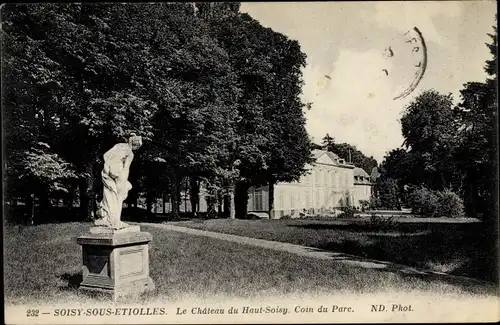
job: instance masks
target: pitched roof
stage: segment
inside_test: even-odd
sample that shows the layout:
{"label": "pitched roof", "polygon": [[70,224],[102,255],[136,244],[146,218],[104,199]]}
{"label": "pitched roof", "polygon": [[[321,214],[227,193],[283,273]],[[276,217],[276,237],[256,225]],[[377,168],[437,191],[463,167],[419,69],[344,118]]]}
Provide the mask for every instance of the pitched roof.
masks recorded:
{"label": "pitched roof", "polygon": [[315,149],[311,151],[315,160],[319,158],[322,155],[326,153],[331,159],[335,161],[339,159],[340,159],[340,157],[334,153],[332,152],[327,151],[323,150]]}
{"label": "pitched roof", "polygon": [[331,159],[335,161],[339,159],[341,159],[338,155],[332,152],[327,151],[326,153]]}
{"label": "pitched roof", "polygon": [[313,149],[312,152],[313,158],[316,160],[323,154],[327,151],[317,149]]}
{"label": "pitched roof", "polygon": [[369,178],[370,177],[367,173],[366,171],[361,168],[357,167],[355,167],[353,173],[354,171],[354,176],[361,176]]}

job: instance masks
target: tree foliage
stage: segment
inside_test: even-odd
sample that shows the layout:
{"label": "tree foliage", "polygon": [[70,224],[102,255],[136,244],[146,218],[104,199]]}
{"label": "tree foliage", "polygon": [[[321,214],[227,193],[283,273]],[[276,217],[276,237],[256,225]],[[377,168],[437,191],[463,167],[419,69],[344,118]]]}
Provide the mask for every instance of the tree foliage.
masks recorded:
{"label": "tree foliage", "polygon": [[[202,180],[213,192],[213,198],[232,194],[236,183],[257,184],[298,179],[310,157],[310,143],[306,133],[303,109],[306,105],[299,100],[305,56],[297,42],[262,26],[248,15],[239,13],[239,3],[180,3],[118,4],[97,4],[11,4],[4,8],[2,39],[5,49],[3,59],[4,79],[8,84],[3,101],[6,148],[8,153],[9,181],[25,173],[27,183],[36,182],[44,186],[79,181],[82,212],[91,216],[94,202],[99,193],[99,173],[103,153],[118,141],[123,141],[132,133],[143,136],[146,141],[136,158],[131,175],[133,190],[146,192],[151,197],[167,192],[172,196],[176,214],[182,182],[189,178],[194,198]],[[26,192],[20,185],[10,181],[9,186]],[[46,143],[47,147],[34,149],[37,143]]]}
{"label": "tree foliage", "polygon": [[[400,194],[403,198],[406,186],[419,186],[427,191],[435,191],[437,196],[442,198],[440,206],[450,206],[449,202],[455,202],[453,208],[448,209],[453,216],[462,216],[460,204],[462,199],[468,216],[482,216],[486,220],[493,220],[497,210],[495,197],[496,189],[495,183],[497,167],[498,122],[497,117],[497,34],[494,26],[494,33],[489,35],[493,41],[488,45],[492,58],[486,61],[485,70],[487,77],[485,82],[466,82],[460,92],[460,102],[455,106],[450,95],[444,95],[432,90],[424,91],[407,107],[401,120],[403,137],[405,138],[404,147],[391,151],[384,159],[380,167],[382,174],[380,180],[392,178],[397,180]],[[460,195],[460,200],[456,200],[456,195]]]}

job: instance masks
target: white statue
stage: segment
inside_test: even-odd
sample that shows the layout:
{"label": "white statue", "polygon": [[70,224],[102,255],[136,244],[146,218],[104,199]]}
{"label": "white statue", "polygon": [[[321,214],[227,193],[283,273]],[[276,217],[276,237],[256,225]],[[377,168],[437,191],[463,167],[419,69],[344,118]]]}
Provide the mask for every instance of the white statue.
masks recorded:
{"label": "white statue", "polygon": [[129,139],[128,143],[121,143],[117,144],[104,154],[104,167],[102,171],[103,191],[103,197],[98,206],[97,216],[100,218],[95,221],[95,226],[100,226],[109,227],[113,229],[120,229],[129,226],[120,220],[123,201],[127,198],[128,192],[132,187],[128,180],[130,165],[134,157],[133,150],[137,150],[142,144],[142,138],[133,134]]}

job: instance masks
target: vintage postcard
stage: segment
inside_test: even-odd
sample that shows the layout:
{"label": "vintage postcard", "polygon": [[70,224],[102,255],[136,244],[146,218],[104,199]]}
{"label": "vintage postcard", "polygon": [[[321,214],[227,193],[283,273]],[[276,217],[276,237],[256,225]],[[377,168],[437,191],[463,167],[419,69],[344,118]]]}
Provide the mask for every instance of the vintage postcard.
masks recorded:
{"label": "vintage postcard", "polygon": [[1,6],[2,109],[5,324],[127,324],[489,322],[500,321],[498,262],[498,174],[497,18],[495,1],[279,2],[21,3]]}

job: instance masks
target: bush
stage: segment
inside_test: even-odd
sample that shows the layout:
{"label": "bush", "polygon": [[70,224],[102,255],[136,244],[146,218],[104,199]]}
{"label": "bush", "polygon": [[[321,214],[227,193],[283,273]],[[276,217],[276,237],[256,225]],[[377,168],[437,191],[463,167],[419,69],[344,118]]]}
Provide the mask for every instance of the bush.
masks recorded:
{"label": "bush", "polygon": [[437,216],[441,217],[460,218],[465,217],[464,206],[463,200],[455,193],[448,189],[437,193],[438,199],[438,207],[436,212]]}
{"label": "bush", "polygon": [[429,217],[433,217],[436,213],[438,208],[438,202],[439,198],[437,194],[433,191],[424,187],[418,187],[412,190],[409,194],[408,199],[408,203],[412,210],[412,213],[422,215]]}
{"label": "bush", "polygon": [[339,218],[353,218],[355,213],[356,209],[350,206],[345,206],[347,207],[342,207],[339,209],[343,212],[339,215]]}
{"label": "bush", "polygon": [[386,231],[390,230],[394,227],[395,223],[394,218],[393,216],[387,218],[377,215],[374,213],[372,213],[368,224],[371,229],[382,231]]}
{"label": "bush", "polygon": [[435,191],[422,187],[412,189],[408,196],[408,203],[412,210],[412,213],[423,215],[429,217],[443,217],[460,218],[465,216],[463,200],[455,193],[448,189],[441,191]]}
{"label": "bush", "polygon": [[360,200],[359,202],[361,207],[361,211],[365,211],[369,209],[370,207],[370,201],[366,200]]}
{"label": "bush", "polygon": [[369,204],[369,209],[374,210],[378,209],[381,205],[381,203],[380,199],[374,196],[373,195],[370,199]]}

